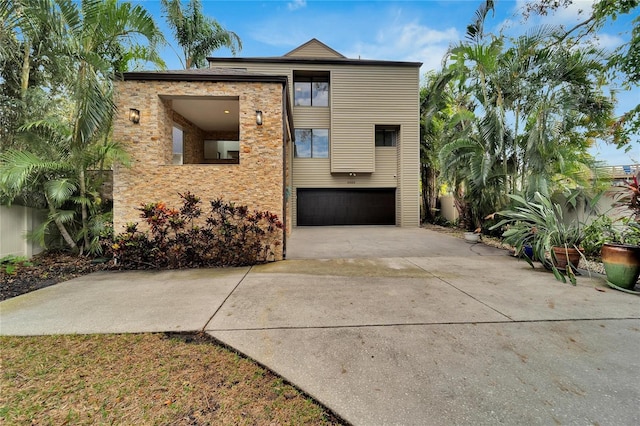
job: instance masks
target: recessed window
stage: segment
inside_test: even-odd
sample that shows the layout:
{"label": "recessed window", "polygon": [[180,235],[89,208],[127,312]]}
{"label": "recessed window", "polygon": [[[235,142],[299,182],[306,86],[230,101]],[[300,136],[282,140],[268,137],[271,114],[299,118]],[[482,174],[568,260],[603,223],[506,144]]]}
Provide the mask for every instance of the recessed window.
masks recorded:
{"label": "recessed window", "polygon": [[184,133],[182,129],[178,126],[174,125],[172,132],[173,145],[172,154],[172,165],[182,165],[184,156],[183,154],[184,150]]}
{"label": "recessed window", "polygon": [[397,142],[399,130],[399,126],[391,126],[375,125],[375,147],[393,147],[397,146]]}
{"label": "recessed window", "polygon": [[221,164],[239,164],[239,141],[221,140],[204,140],[204,158],[206,163]]}
{"label": "recessed window", "polygon": [[294,106],[301,106],[326,107],[329,105],[329,72],[316,72],[294,71]]}
{"label": "recessed window", "polygon": [[295,129],[295,140],[294,156],[297,158],[328,158],[329,142],[329,133],[328,129]]}

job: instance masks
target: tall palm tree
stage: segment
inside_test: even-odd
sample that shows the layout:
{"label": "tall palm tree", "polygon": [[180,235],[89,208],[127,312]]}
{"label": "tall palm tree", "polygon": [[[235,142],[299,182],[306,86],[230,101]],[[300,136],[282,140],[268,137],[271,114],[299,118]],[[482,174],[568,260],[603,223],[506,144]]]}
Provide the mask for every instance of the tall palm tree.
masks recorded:
{"label": "tall palm tree", "polygon": [[559,32],[551,27],[534,30],[513,40],[483,32],[484,20],[493,6],[490,0],[479,8],[475,21],[468,27],[467,40],[450,50],[447,69],[458,73],[458,88],[469,95],[476,107],[470,128],[450,138],[439,153],[442,166],[451,179],[463,179],[475,227],[484,216],[503,207],[508,201],[507,194],[519,191],[535,192],[544,188],[552,192],[556,174],[582,169],[589,163],[586,151],[589,138],[606,135],[612,114],[612,103],[602,94],[603,58],[597,51],[567,42],[558,42]]}
{"label": "tall palm tree", "polygon": [[[44,52],[28,49],[30,60],[37,60],[41,54],[56,60],[47,65],[55,68],[66,77],[62,83],[62,93],[51,100],[61,107],[55,114],[42,110],[42,116],[21,127],[20,137],[27,141],[21,157],[12,149],[0,156],[0,188],[9,201],[26,192],[45,189],[44,203],[49,211],[49,217],[56,225],[71,248],[77,248],[76,240],[65,227],[65,220],[55,220],[65,200],[73,199],[80,213],[81,233],[81,252],[90,246],[89,224],[92,205],[95,201],[90,195],[88,168],[96,166],[96,152],[112,146],[109,140],[110,125],[115,108],[112,98],[112,82],[117,73],[125,70],[132,61],[151,61],[163,67],[155,47],[163,38],[152,18],[142,7],[115,0],[84,0],[80,4],[66,0],[22,0],[15,3],[24,7],[12,9],[10,17],[15,24],[15,36],[26,36],[21,28],[32,28],[35,19],[45,20],[51,29],[50,35],[54,40],[49,51]],[[55,188],[46,181],[60,183],[59,187]],[[53,195],[47,189],[59,189]],[[22,13],[28,5],[30,13]]]}
{"label": "tall palm tree", "polygon": [[183,52],[183,58],[180,58],[182,64],[185,69],[206,67],[206,57],[214,51],[223,47],[229,48],[233,54],[242,49],[241,39],[234,32],[224,29],[216,20],[204,15],[202,11],[202,5],[200,0],[190,0],[184,9],[180,0],[161,0],[167,22],[172,29],[175,37]]}

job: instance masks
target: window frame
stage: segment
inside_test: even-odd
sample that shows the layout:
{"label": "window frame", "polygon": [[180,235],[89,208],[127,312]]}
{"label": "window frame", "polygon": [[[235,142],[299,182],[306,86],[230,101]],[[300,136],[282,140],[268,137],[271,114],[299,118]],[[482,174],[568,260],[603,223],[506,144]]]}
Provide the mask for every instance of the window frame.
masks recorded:
{"label": "window frame", "polygon": [[[330,103],[330,90],[331,86],[330,81],[330,71],[319,71],[315,72],[305,71],[294,71],[293,70],[294,107],[302,107],[325,108],[329,107]],[[327,86],[326,91],[326,104],[314,105],[315,93],[317,93],[314,83],[326,83]],[[309,104],[299,104],[297,94],[298,93],[297,86],[299,84],[308,84],[309,86],[308,90],[309,96]]]}
{"label": "window frame", "polygon": [[[375,125],[374,130],[374,145],[376,148],[381,147],[388,148],[397,147],[400,133],[400,125]],[[381,132],[383,136],[383,144],[378,144],[378,136]],[[387,135],[391,135],[391,143],[387,145]]]}
{"label": "window frame", "polygon": [[[294,131],[294,135],[296,135],[294,145],[294,158],[321,159],[325,159],[329,158],[330,142],[330,132],[328,128],[295,128]],[[326,131],[326,156],[314,156],[314,131]],[[310,136],[309,141],[309,156],[299,156],[297,148],[299,139],[297,135],[299,131],[308,131]]]}

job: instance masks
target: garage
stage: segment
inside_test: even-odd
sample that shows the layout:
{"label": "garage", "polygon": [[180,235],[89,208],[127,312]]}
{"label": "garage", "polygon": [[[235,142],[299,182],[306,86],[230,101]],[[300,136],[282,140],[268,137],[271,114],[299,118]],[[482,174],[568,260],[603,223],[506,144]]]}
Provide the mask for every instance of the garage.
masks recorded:
{"label": "garage", "polygon": [[396,203],[395,188],[369,189],[315,189],[297,188],[297,226],[362,225],[395,225]]}

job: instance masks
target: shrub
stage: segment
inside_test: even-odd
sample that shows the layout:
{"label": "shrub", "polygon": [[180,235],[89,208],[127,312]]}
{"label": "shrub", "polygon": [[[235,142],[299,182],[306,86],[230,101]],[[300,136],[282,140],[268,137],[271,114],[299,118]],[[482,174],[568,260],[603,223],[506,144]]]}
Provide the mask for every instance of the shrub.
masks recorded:
{"label": "shrub", "polygon": [[280,243],[279,237],[283,227],[277,216],[267,211],[250,211],[247,206],[237,206],[219,199],[210,202],[210,210],[204,218],[200,198],[188,192],[180,195],[183,204],[179,210],[169,208],[162,202],[140,205],[141,216],[149,227],[149,231],[143,232],[138,229],[138,224],[129,224],[124,232],[114,237],[110,249],[117,265],[126,269],[243,266],[266,262],[273,259],[275,249]]}

